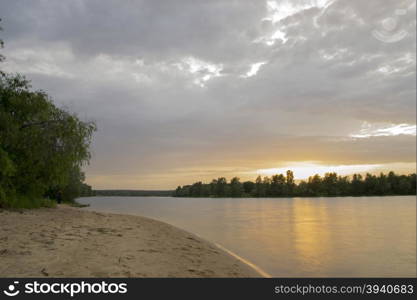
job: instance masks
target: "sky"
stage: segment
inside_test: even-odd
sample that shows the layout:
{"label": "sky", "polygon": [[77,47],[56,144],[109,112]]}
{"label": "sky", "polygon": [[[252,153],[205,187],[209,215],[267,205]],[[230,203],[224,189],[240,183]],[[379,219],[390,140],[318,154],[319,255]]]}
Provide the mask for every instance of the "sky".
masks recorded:
{"label": "sky", "polygon": [[88,183],[97,189],[165,189],[222,176],[229,178],[237,176],[244,180],[294,170],[297,179],[333,171],[344,174],[393,170],[400,173],[416,172],[416,1],[388,0],[307,0],[303,1],[219,0],[204,1],[188,0],[164,1],[75,0],[67,1],[39,0],[0,1],[1,37],[6,44],[2,52],[7,58],[1,67],[4,71],[23,74],[32,80],[32,88],[45,90],[58,105],[77,113],[81,119],[95,121],[98,128],[92,144],[92,158],[85,170]]}

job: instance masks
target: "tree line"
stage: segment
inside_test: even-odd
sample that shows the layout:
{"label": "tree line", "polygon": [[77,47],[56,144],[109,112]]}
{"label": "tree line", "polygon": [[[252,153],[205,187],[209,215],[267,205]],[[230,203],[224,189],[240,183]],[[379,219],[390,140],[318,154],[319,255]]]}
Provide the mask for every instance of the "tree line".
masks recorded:
{"label": "tree line", "polygon": [[168,196],[172,196],[173,191],[171,190],[93,190],[92,193],[96,196],[105,196],[103,197],[112,196],[122,196],[131,197],[131,196],[135,197],[143,196],[141,197],[148,196],[158,196],[163,197]]}
{"label": "tree line", "polygon": [[285,175],[281,174],[270,177],[264,177],[258,176],[255,181],[249,181],[241,182],[238,177],[234,177],[228,182],[226,178],[222,177],[213,180],[207,184],[201,182],[197,182],[191,185],[179,186],[173,193],[173,197],[310,197],[333,196],[372,196],[395,195],[416,195],[416,174],[404,175],[398,175],[391,171],[387,174],[380,173],[378,176],[367,173],[364,177],[360,174],[355,174],[351,176],[338,176],[337,173],[326,173],[323,177],[319,175],[310,176],[307,181],[301,181],[297,184],[294,179],[294,175],[292,171],[288,170]]}
{"label": "tree line", "polygon": [[[81,169],[90,159],[89,145],[96,127],[94,123],[81,121],[76,115],[55,105],[46,92],[38,90],[32,90],[30,83],[26,78],[18,74],[8,74],[0,70],[0,208],[27,207],[27,208],[54,205],[52,199],[60,201],[72,201],[80,195],[87,195],[91,193],[91,187],[84,183],[84,174]],[[0,62],[4,60],[4,56],[0,55]],[[0,49],[4,41],[0,40]]]}

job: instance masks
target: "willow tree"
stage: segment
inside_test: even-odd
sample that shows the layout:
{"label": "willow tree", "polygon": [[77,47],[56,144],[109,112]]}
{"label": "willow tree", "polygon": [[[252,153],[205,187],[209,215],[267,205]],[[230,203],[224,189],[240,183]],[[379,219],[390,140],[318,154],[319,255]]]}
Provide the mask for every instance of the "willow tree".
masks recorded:
{"label": "willow tree", "polygon": [[32,91],[28,81],[20,76],[12,76],[2,73],[0,77],[0,163],[2,167],[0,173],[0,206],[6,206],[11,199],[18,197],[25,197],[35,201],[40,198],[49,190],[56,187],[65,187],[70,181],[74,171],[80,172],[82,166],[90,160],[89,148],[95,127],[94,123],[81,121],[77,116],[63,109],[56,107],[46,93],[42,91]]}
{"label": "willow tree", "polygon": [[[91,141],[92,135],[96,128],[94,123],[81,121],[76,115],[55,106],[47,94],[42,91],[33,91],[29,83],[22,75],[9,75],[0,70],[0,207],[19,206],[19,200],[25,199],[26,206],[36,206],[29,203],[41,200],[44,196],[54,190],[67,191],[71,198],[75,196],[74,189],[71,185],[77,184],[82,186],[84,177],[80,168],[90,160],[89,148]],[[4,61],[4,56],[0,54],[0,62]],[[0,48],[4,47],[3,42],[0,38]]]}

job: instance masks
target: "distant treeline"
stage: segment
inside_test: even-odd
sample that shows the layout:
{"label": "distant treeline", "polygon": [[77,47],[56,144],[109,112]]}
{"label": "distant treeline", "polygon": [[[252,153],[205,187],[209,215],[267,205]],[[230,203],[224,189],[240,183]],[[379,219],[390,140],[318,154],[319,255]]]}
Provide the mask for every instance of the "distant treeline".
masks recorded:
{"label": "distant treeline", "polygon": [[97,196],[172,196],[173,192],[172,190],[93,190],[92,195]]}
{"label": "distant treeline", "polygon": [[294,176],[292,171],[287,171],[285,175],[281,174],[270,177],[264,177],[258,176],[255,182],[250,181],[242,182],[236,177],[232,178],[229,183],[224,177],[212,180],[208,185],[198,181],[191,185],[179,186],[173,194],[174,197],[306,197],[329,196],[366,196],[399,195],[416,195],[416,174],[404,175],[398,175],[393,172],[386,174],[382,173],[378,176],[370,174],[363,176],[359,174],[355,174],[351,177],[345,176],[338,176],[337,173],[326,173],[323,177],[316,175],[309,177],[307,181],[302,181],[297,184],[294,180]]}

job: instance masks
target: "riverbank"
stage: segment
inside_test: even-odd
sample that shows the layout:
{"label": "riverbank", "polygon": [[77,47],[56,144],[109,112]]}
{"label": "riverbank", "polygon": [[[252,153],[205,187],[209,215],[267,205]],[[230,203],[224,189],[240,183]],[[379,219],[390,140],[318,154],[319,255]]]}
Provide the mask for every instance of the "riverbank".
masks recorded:
{"label": "riverbank", "polygon": [[214,245],[180,229],[159,221],[136,216],[98,213],[61,205],[56,208],[43,208],[18,212],[0,211],[0,277],[261,277],[261,275],[244,263]]}

